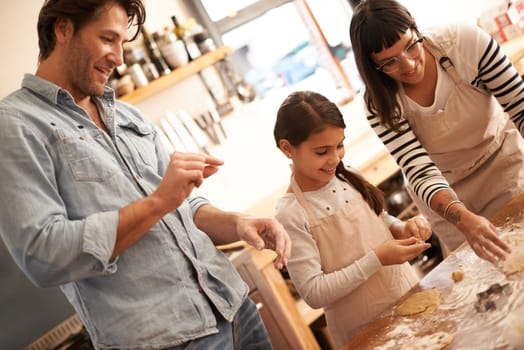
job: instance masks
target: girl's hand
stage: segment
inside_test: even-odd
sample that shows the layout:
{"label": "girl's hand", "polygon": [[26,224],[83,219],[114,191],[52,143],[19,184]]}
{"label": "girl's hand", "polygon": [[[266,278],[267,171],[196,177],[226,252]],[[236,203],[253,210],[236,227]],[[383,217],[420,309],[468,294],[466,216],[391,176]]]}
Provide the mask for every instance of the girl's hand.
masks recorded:
{"label": "girl's hand", "polygon": [[375,253],[383,266],[389,265],[400,264],[413,259],[419,255],[425,250],[432,246],[431,244],[418,241],[416,237],[410,237],[412,238],[397,240],[390,240],[382,244],[374,249]]}
{"label": "girl's hand", "polygon": [[432,231],[431,227],[429,223],[425,217],[421,215],[417,215],[409,219],[405,222],[404,233],[404,237],[410,237],[412,236],[416,238],[421,241],[426,241],[431,237]]}
{"label": "girl's hand", "polygon": [[432,232],[431,227],[428,221],[422,215],[418,215],[411,218],[406,221],[398,221],[390,226],[390,230],[395,238],[400,239],[406,239],[412,237],[414,237],[423,242],[430,238]]}

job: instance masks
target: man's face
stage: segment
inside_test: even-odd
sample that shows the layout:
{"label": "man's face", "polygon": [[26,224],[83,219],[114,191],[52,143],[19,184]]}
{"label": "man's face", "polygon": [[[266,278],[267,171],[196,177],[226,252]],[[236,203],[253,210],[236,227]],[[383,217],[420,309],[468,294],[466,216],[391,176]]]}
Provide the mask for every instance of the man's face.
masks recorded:
{"label": "man's face", "polygon": [[76,102],[88,96],[99,96],[103,94],[105,85],[114,68],[123,63],[123,45],[128,39],[128,19],[125,10],[118,5],[110,4],[101,10],[96,18],[72,35],[65,47],[64,54],[64,62],[66,62],[64,87],[72,94]]}

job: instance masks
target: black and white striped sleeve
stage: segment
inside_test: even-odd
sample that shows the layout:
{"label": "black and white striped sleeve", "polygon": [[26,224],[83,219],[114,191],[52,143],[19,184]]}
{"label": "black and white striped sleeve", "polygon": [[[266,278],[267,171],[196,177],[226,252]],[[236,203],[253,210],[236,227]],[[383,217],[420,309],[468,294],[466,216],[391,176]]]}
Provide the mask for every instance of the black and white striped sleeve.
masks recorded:
{"label": "black and white striped sleeve", "polygon": [[[493,38],[489,38],[488,43],[482,54],[478,63],[478,76],[472,81],[472,85],[483,88],[493,94],[503,108],[508,114],[522,135],[524,135],[524,83],[520,75],[511,63],[502,49]],[[478,35],[488,35],[483,32]]]}
{"label": "black and white striped sleeve", "polygon": [[387,129],[381,124],[378,117],[368,114],[367,118],[370,125],[375,132],[389,151],[405,175],[409,184],[420,199],[421,198],[429,208],[429,204],[433,195],[440,190],[450,188],[448,183],[439,170],[430,158],[427,152],[416,137],[405,118],[401,123],[401,132],[397,132]]}

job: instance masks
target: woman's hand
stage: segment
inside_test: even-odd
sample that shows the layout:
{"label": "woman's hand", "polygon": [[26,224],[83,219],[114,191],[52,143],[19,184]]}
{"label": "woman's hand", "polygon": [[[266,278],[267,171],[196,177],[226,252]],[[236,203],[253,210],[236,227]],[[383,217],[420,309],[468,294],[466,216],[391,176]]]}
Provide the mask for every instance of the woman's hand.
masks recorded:
{"label": "woman's hand", "polygon": [[509,246],[498,237],[497,229],[490,221],[483,217],[466,210],[461,210],[460,214],[456,213],[455,214],[459,219],[456,224],[457,228],[464,234],[471,248],[479,257],[488,261],[496,265],[500,260],[504,260],[507,252],[508,253],[512,252]]}
{"label": "woman's hand", "polygon": [[390,240],[382,244],[374,249],[375,253],[383,266],[389,265],[400,264],[413,259],[419,255],[425,250],[432,246],[428,243],[420,242],[416,237],[411,237],[407,239],[395,240]]}
{"label": "woman's hand", "polygon": [[494,225],[490,223],[487,219],[472,212],[458,199],[455,193],[448,189],[437,192],[433,197],[431,201],[431,208],[449,222],[454,225],[465,237],[474,252],[481,258],[495,264],[499,261],[505,259],[506,253],[510,253],[511,249],[503,241],[498,238],[498,234]]}

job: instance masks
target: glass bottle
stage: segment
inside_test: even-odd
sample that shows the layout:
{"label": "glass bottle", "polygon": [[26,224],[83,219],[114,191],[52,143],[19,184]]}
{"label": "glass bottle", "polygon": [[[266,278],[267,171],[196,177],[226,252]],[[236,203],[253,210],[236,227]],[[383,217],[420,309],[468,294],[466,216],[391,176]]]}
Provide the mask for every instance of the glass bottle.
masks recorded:
{"label": "glass bottle", "polygon": [[214,42],[210,36],[208,34],[206,30],[202,30],[201,32],[194,34],[193,38],[199,49],[202,54],[205,54],[213,51],[217,49]]}
{"label": "glass bottle", "polygon": [[155,42],[153,38],[143,25],[141,30],[144,43],[151,61],[155,66],[160,75],[166,75],[172,72],[171,71],[167,63],[161,53],[156,42]]}
{"label": "glass bottle", "polygon": [[184,44],[187,53],[189,61],[190,61],[202,55],[199,50],[198,47],[189,34],[186,28],[180,24],[176,16],[174,15],[170,17],[174,26],[173,31],[177,37],[177,39],[182,40]]}

